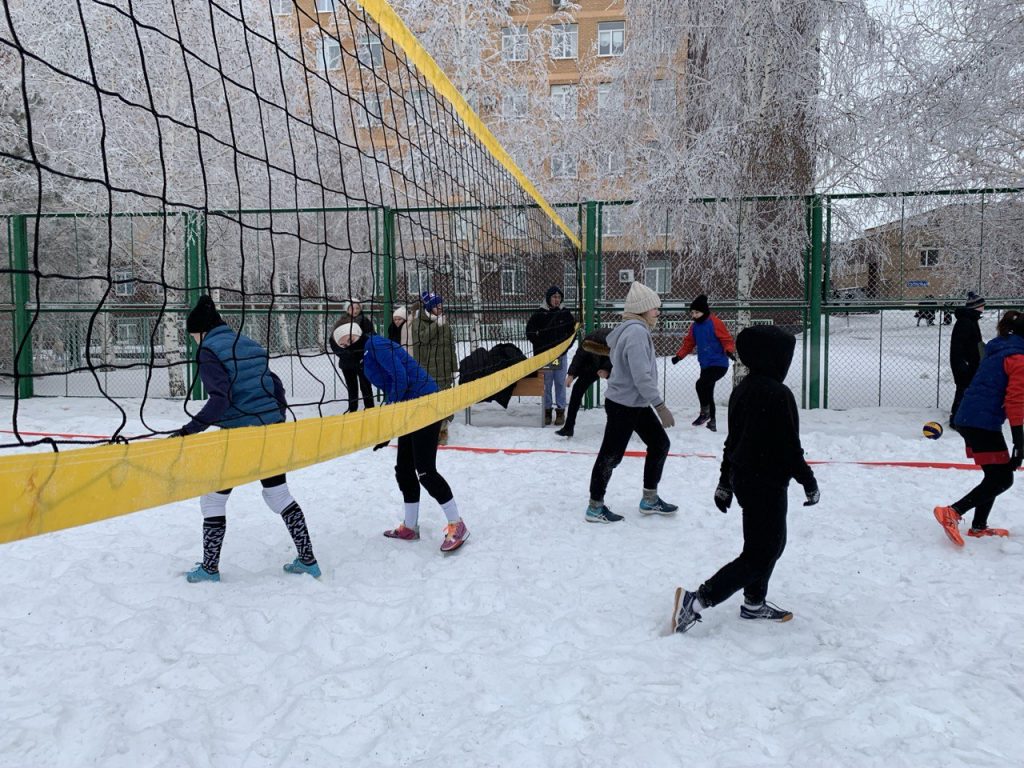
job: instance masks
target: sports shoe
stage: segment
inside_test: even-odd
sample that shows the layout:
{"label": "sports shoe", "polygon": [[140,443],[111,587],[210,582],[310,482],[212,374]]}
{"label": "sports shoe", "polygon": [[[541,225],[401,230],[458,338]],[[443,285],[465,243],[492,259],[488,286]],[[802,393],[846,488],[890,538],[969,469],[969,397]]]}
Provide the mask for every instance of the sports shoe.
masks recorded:
{"label": "sports shoe", "polygon": [[600,523],[604,524],[616,522],[623,520],[623,516],[615,514],[606,506],[602,504],[601,506],[596,508],[588,505],[585,516],[586,523]]}
{"label": "sports shoe", "polygon": [[695,608],[701,604],[697,600],[697,593],[688,591],[679,586],[675,592],[674,606],[671,625],[673,632],[681,633],[687,632],[694,624],[702,620],[701,615]]}
{"label": "sports shoe", "polygon": [[958,529],[961,519],[958,513],[951,507],[945,507],[939,506],[934,508],[934,515],[936,519],[942,526],[946,535],[955,545],[960,547],[964,546],[964,541]]}
{"label": "sports shoe", "polygon": [[212,582],[220,582],[220,572],[211,572],[206,570],[201,563],[197,563],[195,568],[185,574],[186,580],[190,583],[195,583],[207,581]]}
{"label": "sports shoe", "polygon": [[463,521],[459,520],[458,522],[448,524],[445,529],[445,536],[440,548],[441,552],[452,552],[460,548],[468,537],[469,533]]}
{"label": "sports shoe", "polygon": [[419,540],[420,535],[418,526],[411,528],[404,525],[404,523],[400,523],[397,528],[385,531],[383,535],[389,538],[394,538],[409,541]]}
{"label": "sports shoe", "polygon": [[968,530],[967,535],[974,538],[980,538],[992,536],[1003,537],[1008,537],[1010,532],[1006,529],[986,527],[979,529],[973,527]]}
{"label": "sports shoe", "polygon": [[648,502],[642,498],[639,504],[639,512],[644,515],[661,515],[666,516],[675,514],[678,509],[678,505],[668,503],[658,497],[655,502]]}
{"label": "sports shoe", "polygon": [[561,428],[555,432],[556,435],[568,438],[574,437],[574,428],[567,425]]}
{"label": "sports shoe", "polygon": [[321,571],[317,563],[307,564],[303,563],[300,559],[296,558],[293,562],[284,565],[283,570],[288,573],[298,574],[305,573],[310,575],[315,578],[321,577]]}
{"label": "sports shoe", "polygon": [[740,616],[742,619],[755,620],[766,620],[780,622],[785,622],[790,621],[793,617],[793,613],[782,609],[775,605],[768,602],[764,602],[758,606],[750,606],[745,603],[740,607]]}
{"label": "sports shoe", "polygon": [[713,432],[717,432],[716,419],[712,416],[707,422],[705,426],[709,430]]}
{"label": "sports shoe", "polygon": [[710,414],[706,410],[702,409],[700,413],[696,419],[692,422],[692,426],[700,426],[705,424],[710,418]]}

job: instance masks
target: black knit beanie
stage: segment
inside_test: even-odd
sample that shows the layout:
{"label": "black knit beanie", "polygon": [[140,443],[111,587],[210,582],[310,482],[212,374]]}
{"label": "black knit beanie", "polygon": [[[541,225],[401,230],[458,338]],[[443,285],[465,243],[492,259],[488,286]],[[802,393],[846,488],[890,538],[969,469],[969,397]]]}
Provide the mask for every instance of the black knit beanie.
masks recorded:
{"label": "black knit beanie", "polygon": [[203,295],[199,299],[187,318],[186,327],[188,333],[205,333],[216,327],[225,323],[217,311],[212,298],[208,295]]}
{"label": "black knit beanie", "polygon": [[700,294],[690,305],[690,309],[705,314],[710,314],[709,302],[705,294]]}

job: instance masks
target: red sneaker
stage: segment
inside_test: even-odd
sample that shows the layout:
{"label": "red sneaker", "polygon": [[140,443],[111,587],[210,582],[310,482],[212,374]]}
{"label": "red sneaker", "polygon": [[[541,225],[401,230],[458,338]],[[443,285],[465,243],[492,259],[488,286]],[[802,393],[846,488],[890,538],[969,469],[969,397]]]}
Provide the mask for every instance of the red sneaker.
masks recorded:
{"label": "red sneaker", "polygon": [[394,538],[409,541],[419,540],[420,536],[418,527],[410,528],[401,523],[397,528],[385,531],[383,535],[389,538]]}
{"label": "red sneaker", "polygon": [[952,507],[943,507],[939,506],[934,508],[934,515],[936,519],[943,527],[945,533],[950,540],[956,545],[960,547],[964,547],[964,541],[958,529],[961,518]]}
{"label": "red sneaker", "polygon": [[972,528],[968,530],[967,535],[974,538],[980,538],[992,536],[1005,537],[1009,537],[1009,531],[1006,529],[985,527],[987,528],[979,529]]}
{"label": "red sneaker", "polygon": [[448,553],[457,550],[465,541],[468,537],[469,533],[463,521],[459,520],[458,522],[448,524],[445,529],[445,537],[440,548],[442,552]]}

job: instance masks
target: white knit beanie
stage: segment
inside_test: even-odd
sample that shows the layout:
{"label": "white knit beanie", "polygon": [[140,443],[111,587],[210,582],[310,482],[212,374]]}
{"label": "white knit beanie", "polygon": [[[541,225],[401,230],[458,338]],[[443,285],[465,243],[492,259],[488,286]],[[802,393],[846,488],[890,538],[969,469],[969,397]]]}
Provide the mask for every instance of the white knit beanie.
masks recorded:
{"label": "white knit beanie", "polygon": [[652,309],[660,308],[661,304],[661,300],[657,292],[635,280],[631,285],[626,298],[624,306],[624,313],[641,314]]}
{"label": "white knit beanie", "polygon": [[393,315],[393,319],[408,320],[408,309],[404,306],[399,306],[394,310]]}
{"label": "white knit beanie", "polygon": [[348,336],[353,337],[353,342],[362,336],[362,330],[358,324],[354,323],[348,323],[338,326],[333,333],[333,339],[338,346],[341,346],[341,340]]}

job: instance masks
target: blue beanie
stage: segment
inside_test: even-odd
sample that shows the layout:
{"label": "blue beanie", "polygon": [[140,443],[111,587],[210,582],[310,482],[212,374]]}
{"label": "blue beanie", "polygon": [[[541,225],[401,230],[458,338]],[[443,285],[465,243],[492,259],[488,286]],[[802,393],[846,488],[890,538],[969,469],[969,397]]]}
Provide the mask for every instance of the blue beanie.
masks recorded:
{"label": "blue beanie", "polygon": [[551,298],[556,294],[560,296],[563,301],[564,299],[564,295],[561,289],[557,286],[552,286],[547,289],[545,296],[545,300],[546,304],[550,306]]}
{"label": "blue beanie", "polygon": [[420,297],[424,310],[430,312],[435,308],[439,306],[443,303],[442,297],[438,294],[434,292],[423,292]]}

